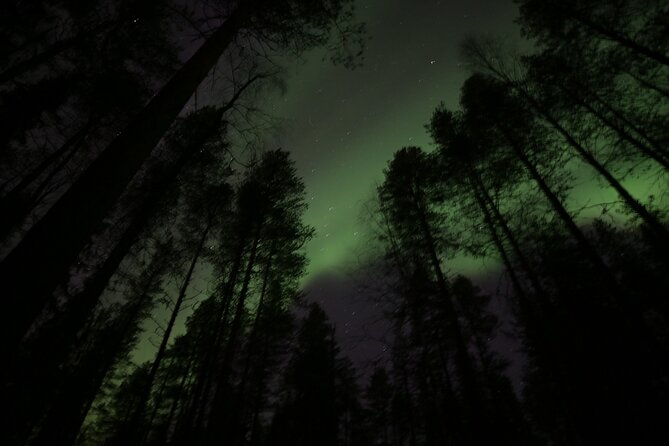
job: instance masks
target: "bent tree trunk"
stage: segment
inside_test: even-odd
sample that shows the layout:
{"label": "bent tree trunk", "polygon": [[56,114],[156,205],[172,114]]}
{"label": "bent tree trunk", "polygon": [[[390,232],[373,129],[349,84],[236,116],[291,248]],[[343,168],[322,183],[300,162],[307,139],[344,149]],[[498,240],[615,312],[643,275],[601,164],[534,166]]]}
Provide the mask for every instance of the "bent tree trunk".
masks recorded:
{"label": "bent tree trunk", "polygon": [[217,30],[133,120],[122,134],[117,137],[46,214],[43,218],[32,227],[21,242],[0,264],[0,280],[3,284],[5,311],[1,321],[3,350],[11,352],[20,341],[47,301],[56,286],[66,278],[68,270],[90,238],[101,225],[104,218],[185,105],[194,91],[230,44],[242,25],[242,13],[239,9]]}

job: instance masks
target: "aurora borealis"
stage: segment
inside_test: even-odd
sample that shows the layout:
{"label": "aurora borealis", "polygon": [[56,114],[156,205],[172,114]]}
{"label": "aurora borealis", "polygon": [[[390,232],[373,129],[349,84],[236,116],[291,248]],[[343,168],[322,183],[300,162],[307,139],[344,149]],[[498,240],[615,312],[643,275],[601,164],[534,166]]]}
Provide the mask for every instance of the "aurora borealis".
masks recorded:
{"label": "aurora borealis", "polygon": [[[307,186],[309,203],[305,221],[316,228],[315,238],[307,245],[309,264],[305,284],[322,274],[339,276],[356,263],[357,256],[364,250],[365,215],[362,207],[374,194],[375,185],[382,179],[383,170],[394,152],[403,146],[416,145],[430,151],[432,144],[424,128],[435,106],[442,101],[450,108],[458,108],[459,88],[469,72],[460,62],[459,45],[464,37],[478,34],[491,35],[501,39],[512,48],[521,48],[528,44],[521,39],[516,23],[517,8],[512,0],[479,0],[468,2],[437,0],[422,0],[414,2],[372,0],[358,2],[358,17],[367,24],[370,37],[363,66],[352,71],[329,63],[320,52],[314,52],[287,66],[286,94],[268,99],[266,106],[268,113],[286,120],[283,139],[278,144],[291,151]],[[589,180],[575,182],[576,193],[570,196],[581,207],[613,201],[616,194]],[[657,192],[658,184],[646,178],[628,178],[626,183],[632,192],[643,199]],[[460,259],[453,263],[460,272],[482,274],[491,265]],[[585,218],[598,214],[598,209],[583,212]]]}
{"label": "aurora borealis", "polygon": [[[364,206],[374,195],[388,161],[397,149],[413,145],[432,151],[433,145],[425,129],[434,108],[442,101],[450,108],[457,109],[461,85],[470,72],[461,63],[459,44],[469,35],[489,35],[501,40],[509,49],[521,51],[529,47],[515,22],[518,12],[513,0],[477,0],[469,2],[426,0],[415,1],[358,1],[358,17],[367,24],[370,37],[363,66],[352,71],[329,63],[321,52],[312,53],[286,66],[286,94],[269,99],[265,107],[270,114],[286,120],[279,145],[291,151],[307,187],[309,207],[304,221],[315,228],[315,237],[305,246],[309,263],[302,283],[307,294],[325,307],[333,321],[343,327],[338,337],[350,355],[362,364],[384,356],[388,346],[371,336],[382,336],[383,326],[373,326],[380,315],[368,300],[364,286],[354,279],[357,269],[364,264],[371,236]],[[605,212],[610,222],[624,220],[615,204],[616,193],[592,179],[590,168],[581,165],[573,171],[574,181],[570,201],[584,222]],[[501,286],[499,260],[493,257],[484,259],[458,256],[444,265],[448,271],[469,276],[492,293]],[[643,200],[654,194],[661,199],[662,182],[653,177],[629,177],[624,182],[630,191]],[[518,359],[514,352],[519,346],[501,336],[494,343],[513,362]],[[500,297],[494,303],[498,314],[508,313]],[[518,364],[514,364],[513,376],[519,376]]]}
{"label": "aurora borealis", "polygon": [[503,36],[511,41],[518,40],[518,31],[513,21],[517,11],[512,1],[480,0],[469,2],[422,0],[414,2],[374,0],[358,2],[358,17],[367,23],[370,37],[363,66],[352,71],[330,64],[318,52],[307,55],[302,63],[296,63],[287,68],[287,94],[267,102],[268,112],[288,120],[286,133],[281,145],[293,154],[307,187],[309,200],[306,223],[316,227],[316,235],[307,247],[309,266],[305,284],[322,274],[341,274],[353,263],[360,252],[365,226],[362,205],[372,197],[376,183],[381,180],[383,170],[393,153],[404,145],[416,145],[430,149],[430,140],[424,128],[434,107],[442,101],[451,106],[457,105],[460,85],[468,74],[459,62],[458,45],[467,34],[484,32]]}
{"label": "aurora borealis", "polygon": [[666,444],[669,400],[669,257],[669,3],[660,0],[102,0],[41,2],[13,1],[0,6],[0,177],[0,275],[4,305],[2,399],[6,408],[0,443],[30,446],[391,446]]}

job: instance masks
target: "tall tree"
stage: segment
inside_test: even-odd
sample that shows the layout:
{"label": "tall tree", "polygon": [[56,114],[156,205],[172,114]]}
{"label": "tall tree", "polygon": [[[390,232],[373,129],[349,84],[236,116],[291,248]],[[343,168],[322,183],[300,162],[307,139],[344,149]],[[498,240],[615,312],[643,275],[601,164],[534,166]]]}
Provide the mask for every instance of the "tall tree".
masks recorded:
{"label": "tall tree", "polygon": [[[3,344],[11,346],[36,317],[55,285],[63,280],[69,267],[94,233],[100,228],[102,221],[173,122],[198,86],[241,31],[255,32],[262,41],[303,50],[326,42],[331,28],[341,19],[352,19],[346,12],[350,2],[340,1],[313,4],[296,0],[286,5],[258,0],[227,5],[225,20],[174,76],[161,89],[118,136],[86,170],[40,221],[33,226],[22,240],[0,264],[0,276],[5,284],[5,295],[13,317],[3,322]],[[36,253],[44,259],[39,280],[27,280],[28,275],[34,275],[30,267]],[[344,26],[338,28],[344,32],[353,30]],[[73,223],[71,216],[77,214],[78,218]]]}

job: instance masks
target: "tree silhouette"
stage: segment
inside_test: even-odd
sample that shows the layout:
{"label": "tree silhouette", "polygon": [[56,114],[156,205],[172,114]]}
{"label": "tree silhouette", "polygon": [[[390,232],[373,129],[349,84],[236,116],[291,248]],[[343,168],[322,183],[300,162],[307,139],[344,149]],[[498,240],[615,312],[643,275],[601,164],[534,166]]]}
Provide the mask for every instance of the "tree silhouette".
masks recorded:
{"label": "tree silhouette", "polygon": [[[93,234],[100,226],[101,222],[173,122],[196,89],[241,30],[255,31],[277,46],[291,46],[302,50],[326,42],[330,29],[342,16],[347,2],[336,2],[327,8],[295,2],[278,8],[270,2],[256,1],[243,3],[227,11],[226,19],[196,52],[95,160],[58,201],[30,230],[2,262],[0,270],[14,317],[3,325],[8,331],[3,338],[11,346],[38,314],[45,299],[66,273],[67,269]],[[30,281],[36,286],[27,286],[22,274],[26,274],[33,256],[41,252],[48,263],[42,266],[40,280]],[[79,214],[76,224],[72,224],[71,217],[75,213]]]}

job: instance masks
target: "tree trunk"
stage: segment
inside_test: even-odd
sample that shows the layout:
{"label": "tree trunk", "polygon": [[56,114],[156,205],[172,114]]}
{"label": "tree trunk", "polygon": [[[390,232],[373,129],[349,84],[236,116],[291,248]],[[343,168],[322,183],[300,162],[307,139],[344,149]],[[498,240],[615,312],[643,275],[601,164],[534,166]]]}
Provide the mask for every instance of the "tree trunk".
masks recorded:
{"label": "tree trunk", "polygon": [[[212,399],[211,411],[207,420],[205,439],[205,444],[214,443],[224,438],[226,425],[226,421],[230,416],[225,414],[229,404],[228,378],[238,349],[237,342],[241,332],[245,303],[255,262],[262,227],[262,223],[258,223],[241,288],[239,294],[228,338],[221,362],[221,368],[216,377],[218,385]],[[213,423],[212,420],[219,420]]]}
{"label": "tree trunk", "polygon": [[630,71],[623,71],[628,75],[645,88],[653,91],[664,97],[665,99],[669,99],[669,91],[666,90],[656,85],[651,82],[636,75]]}
{"label": "tree trunk", "polygon": [[[20,182],[4,195],[0,199],[0,214],[3,218],[0,222],[0,239],[6,239],[13,228],[25,219],[26,215],[31,208],[30,200],[26,199],[26,189],[32,184],[51,166],[64,156],[67,160],[71,158],[70,152],[76,152],[78,143],[85,137],[92,125],[90,122],[64,142],[59,148],[49,155],[22,178]],[[34,197],[40,189],[38,186],[36,193],[30,194]]]}
{"label": "tree trunk", "polygon": [[208,400],[206,393],[211,390],[212,375],[216,366],[217,353],[222,349],[221,345],[225,336],[225,330],[233,292],[241,268],[246,246],[247,235],[245,231],[239,238],[239,245],[227,279],[224,284],[220,303],[214,322],[213,335],[210,340],[202,364],[199,365],[195,380],[195,384],[186,409],[180,414],[175,433],[174,444],[186,444],[190,441],[188,437],[193,429],[199,428]]}
{"label": "tree trunk", "polygon": [[522,94],[531,104],[535,109],[565,140],[577,153],[583,160],[597,171],[619,195],[630,210],[632,210],[656,235],[663,244],[669,246],[669,231],[646,209],[644,205],[637,201],[604,166],[597,161],[594,156],[579,143],[574,138],[557,120],[528,93],[521,89]]}
{"label": "tree trunk", "polygon": [[548,200],[551,206],[565,226],[568,231],[578,244],[583,253],[587,256],[592,263],[609,283],[608,288],[615,289],[617,285],[608,267],[577,225],[558,197],[551,189],[533,164],[521,148],[505,129],[501,129],[504,135],[516,156],[521,162],[530,176],[537,185],[543,194]]}
{"label": "tree trunk", "polygon": [[475,185],[473,185],[475,197],[480,209],[484,216],[484,220],[491,238],[504,264],[515,291],[523,306],[527,305],[529,302],[527,298],[527,294],[517,275],[514,267],[498,234],[487,206],[483,200],[481,193]]}
{"label": "tree trunk", "polygon": [[122,435],[117,439],[119,445],[134,444],[140,442],[141,436],[142,420],[146,406],[149,400],[154,382],[162,361],[167,351],[167,347],[175,324],[183,303],[196,266],[202,253],[207,236],[211,227],[211,223],[208,223],[203,232],[190,263],[189,268],[185,276],[176,301],[172,310],[170,318],[166,327],[159,347],[150,369],[145,383],[139,395],[138,401],[130,420],[126,427],[126,435]]}
{"label": "tree trunk", "polygon": [[660,154],[666,158],[668,155],[667,149],[665,147],[652,137],[643,129],[626,117],[623,112],[622,112],[609,103],[604,99],[594,92],[589,92],[588,95],[590,96],[599,104],[621,122],[644,140],[651,145],[652,150]]}
{"label": "tree trunk", "polygon": [[[669,231],[639,202],[612,176],[610,172],[595,159],[593,155],[574,139],[569,133],[531,94],[508,75],[498,68],[493,65],[487,58],[482,56],[480,60],[485,66],[508,86],[518,92],[544,120],[552,126],[567,142],[579,155],[582,159],[592,167],[602,176],[606,179],[609,184],[620,196],[628,207],[645,222],[648,227],[658,236],[660,242],[665,246],[669,246]],[[498,124],[497,126],[502,132],[506,132],[505,137],[509,139],[508,131]]]}
{"label": "tree trunk", "polygon": [[[132,121],[121,135],[117,137],[75,182],[38,223],[34,225],[19,244],[0,264],[0,280],[3,284],[6,310],[5,316],[1,322],[3,351],[17,344],[27,329],[35,319],[57,285],[66,279],[69,267],[76,259],[79,253],[102,224],[104,218],[185,105],[192,94],[231,42],[242,25],[243,13],[239,9],[217,30]],[[35,271],[34,264],[35,257],[40,259],[40,268]]]}
{"label": "tree trunk", "polygon": [[474,182],[474,190],[477,185],[482,201],[478,203],[484,213],[493,211],[494,219],[491,216],[490,221],[494,227],[494,220],[499,224],[506,238],[511,245],[515,256],[519,261],[521,265],[528,277],[535,291],[543,298],[542,302],[548,298],[548,294],[545,290],[535,272],[521,248],[519,243],[515,236],[509,227],[504,217],[500,212],[482,181],[478,172],[472,170],[471,174]]}
{"label": "tree trunk", "polygon": [[45,50],[33,56],[28,59],[17,63],[4,71],[0,72],[0,85],[4,84],[26,73],[35,69],[64,52],[108,29],[116,22],[111,21],[103,23],[69,38],[58,41]]}
{"label": "tree trunk", "polygon": [[450,333],[455,343],[458,368],[462,382],[463,394],[468,406],[472,420],[476,420],[473,424],[482,423],[477,427],[470,426],[469,432],[474,440],[483,440],[488,434],[482,426],[487,425],[486,418],[476,380],[476,375],[462,330],[447,281],[443,273],[436,250],[436,246],[433,235],[422,205],[422,201],[414,190],[415,204],[419,217],[420,230],[422,234],[433,271],[436,277],[438,286],[442,296],[442,302],[446,311],[447,321],[450,325]]}
{"label": "tree trunk", "polygon": [[607,39],[617,43],[622,46],[636,53],[644,56],[662,65],[669,66],[669,57],[661,52],[645,47],[634,40],[611,29],[601,25],[582,15],[572,10],[566,10],[568,16]]}
{"label": "tree trunk", "polygon": [[643,155],[653,160],[662,166],[665,170],[669,171],[669,161],[665,159],[662,153],[657,153],[657,151],[641,142],[630,134],[624,129],[590,105],[587,101],[577,98],[573,98],[577,103],[611,129],[616,132],[620,138],[633,146]]}
{"label": "tree trunk", "polygon": [[107,374],[117,360],[128,332],[137,322],[137,320],[150,298],[147,290],[152,287],[157,275],[153,275],[147,279],[147,285],[127,314],[123,316],[118,332],[114,332],[107,341],[111,343],[101,346],[104,351],[101,361],[99,357],[87,358],[98,353],[100,349],[96,348],[89,352],[84,362],[98,364],[93,374],[89,373],[90,369],[84,367],[74,370],[70,370],[65,382],[62,386],[58,397],[41,424],[39,432],[30,446],[49,446],[56,444],[66,446],[74,443],[81,427]]}

